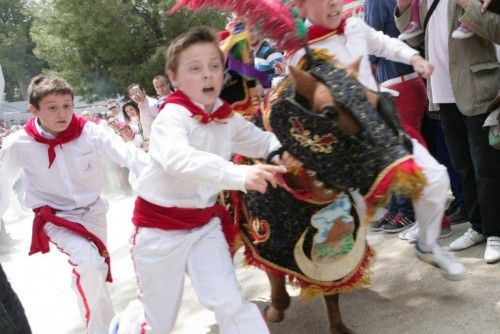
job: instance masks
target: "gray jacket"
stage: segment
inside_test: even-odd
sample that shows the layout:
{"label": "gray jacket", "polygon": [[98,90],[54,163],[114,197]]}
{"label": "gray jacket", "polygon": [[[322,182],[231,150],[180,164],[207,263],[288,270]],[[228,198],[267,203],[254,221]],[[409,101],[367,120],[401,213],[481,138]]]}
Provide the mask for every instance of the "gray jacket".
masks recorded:
{"label": "gray jacket", "polygon": [[[483,14],[479,13],[481,4],[478,0],[470,0],[468,6],[465,11],[452,0],[440,0],[449,2],[448,7],[449,29],[448,33],[449,51],[449,65],[452,88],[458,108],[466,117],[485,113],[489,104],[495,97],[500,90],[500,64],[496,56],[494,44],[500,44],[500,15],[487,11]],[[475,33],[472,37],[460,40],[452,39],[450,34],[459,26],[459,21],[468,23],[471,30]],[[411,5],[398,17],[397,7],[395,17],[397,26],[400,31],[404,31],[411,19]],[[421,0],[420,5],[420,16],[422,25],[428,9],[427,0]],[[417,37],[407,42],[411,45],[417,45],[422,42],[422,37]],[[433,81],[429,79],[427,83],[429,100],[432,101],[432,97],[430,87]],[[431,105],[429,110],[438,110],[437,105]],[[424,40],[428,46],[428,29]]]}

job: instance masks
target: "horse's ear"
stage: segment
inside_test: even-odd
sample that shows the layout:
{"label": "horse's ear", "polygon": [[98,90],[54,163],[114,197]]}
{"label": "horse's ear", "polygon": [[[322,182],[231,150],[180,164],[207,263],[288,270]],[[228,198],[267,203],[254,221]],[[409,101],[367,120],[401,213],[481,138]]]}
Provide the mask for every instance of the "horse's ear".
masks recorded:
{"label": "horse's ear", "polygon": [[294,80],[296,85],[297,93],[302,96],[308,101],[312,101],[314,96],[314,91],[315,93],[317,83],[317,79],[308,72],[299,69],[293,66],[289,66],[289,71],[291,74],[291,76]]}
{"label": "horse's ear", "polygon": [[357,78],[357,76],[359,72],[360,65],[362,60],[362,58],[361,56],[358,58],[352,63],[346,67],[347,76],[351,78]]}

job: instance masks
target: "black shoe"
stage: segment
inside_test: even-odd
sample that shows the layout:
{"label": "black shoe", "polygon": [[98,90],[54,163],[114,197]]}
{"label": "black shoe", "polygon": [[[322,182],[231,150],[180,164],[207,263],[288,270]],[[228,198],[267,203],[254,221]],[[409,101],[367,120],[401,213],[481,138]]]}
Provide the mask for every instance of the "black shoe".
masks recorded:
{"label": "black shoe", "polygon": [[387,224],[383,225],[382,229],[384,230],[382,231],[389,233],[393,233],[400,232],[409,228],[415,224],[415,220],[407,217],[402,214],[397,214],[393,220],[392,220]]}
{"label": "black shoe", "polygon": [[370,229],[372,231],[381,231],[383,226],[390,223],[395,216],[394,214],[388,212],[380,219],[372,222]]}
{"label": "black shoe", "polygon": [[450,215],[449,214],[449,218],[450,220],[452,225],[455,225],[464,223],[468,221],[468,218],[460,207],[457,207],[455,211]]}

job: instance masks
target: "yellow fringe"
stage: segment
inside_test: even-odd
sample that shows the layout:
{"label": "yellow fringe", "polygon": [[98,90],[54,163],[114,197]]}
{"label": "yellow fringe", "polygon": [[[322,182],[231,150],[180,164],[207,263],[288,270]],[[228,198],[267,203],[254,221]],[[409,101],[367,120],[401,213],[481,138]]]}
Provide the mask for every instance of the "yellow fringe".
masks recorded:
{"label": "yellow fringe", "polygon": [[360,288],[365,287],[371,284],[371,272],[365,272],[362,278],[361,278],[354,284],[350,286],[340,288],[325,292],[325,290],[320,287],[315,285],[311,285],[307,287],[302,288],[299,295],[305,302],[309,302],[316,298],[324,296],[334,295],[340,293],[348,293],[353,292],[360,289]]}

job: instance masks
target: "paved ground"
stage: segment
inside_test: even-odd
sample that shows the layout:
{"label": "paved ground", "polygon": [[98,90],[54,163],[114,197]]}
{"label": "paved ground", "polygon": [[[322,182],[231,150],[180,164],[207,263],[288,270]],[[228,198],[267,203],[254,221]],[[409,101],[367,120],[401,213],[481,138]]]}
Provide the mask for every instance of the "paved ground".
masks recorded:
{"label": "paved ground", "polygon": [[[500,264],[486,265],[483,260],[484,244],[457,254],[470,269],[467,281],[453,282],[445,280],[436,269],[419,261],[413,254],[413,247],[406,242],[399,240],[396,235],[378,233],[369,235],[369,242],[377,250],[377,259],[373,268],[373,282],[371,287],[341,297],[341,307],[345,322],[359,334],[424,333],[500,333]],[[44,255],[28,256],[31,216],[20,217],[11,209],[5,217],[7,230],[14,241],[8,245],[2,240],[0,246],[0,261],[25,307],[28,318],[35,334],[47,334],[84,333],[74,296],[70,289],[70,268],[65,257],[56,250]],[[133,198],[112,199],[109,215],[109,246],[112,256],[114,283],[109,286],[116,311],[122,311],[130,300],[135,298],[136,288],[128,247],[128,239],[132,227],[130,221]],[[327,333],[327,323],[321,299],[304,304],[297,296],[298,291],[290,286],[290,293],[294,296],[285,323],[270,326],[272,334]],[[187,277],[184,301],[174,333],[178,334],[219,333],[212,313],[199,305]],[[247,298],[255,302],[262,308],[269,303],[269,291],[265,275],[258,270],[240,266],[241,255],[237,254],[235,261],[238,267],[237,274]],[[453,226],[454,235],[444,240],[443,244],[447,245],[467,228],[468,224]]]}

